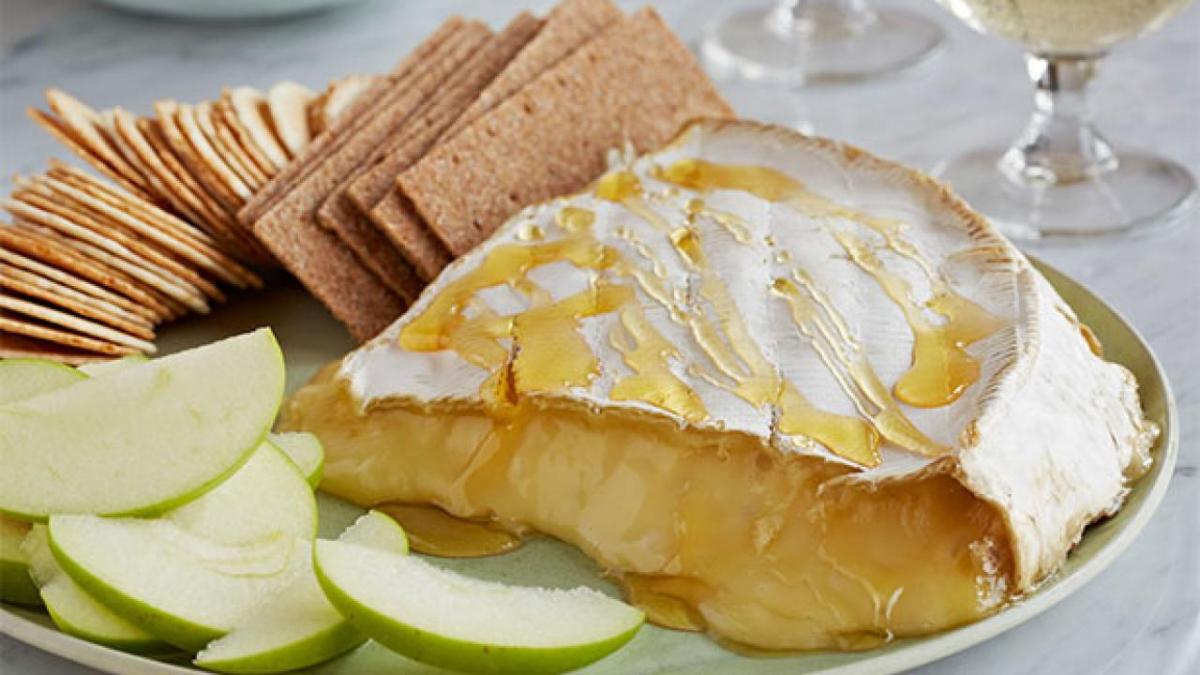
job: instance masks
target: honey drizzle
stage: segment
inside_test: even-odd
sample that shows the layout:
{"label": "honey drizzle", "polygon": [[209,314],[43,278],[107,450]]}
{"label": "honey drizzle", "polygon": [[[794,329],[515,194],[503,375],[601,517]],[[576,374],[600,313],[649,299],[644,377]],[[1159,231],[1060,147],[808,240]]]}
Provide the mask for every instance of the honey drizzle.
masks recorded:
{"label": "honey drizzle", "polygon": [[[811,284],[810,280],[798,270],[794,275],[795,280],[780,278],[773,282],[772,291],[788,304],[794,323],[802,335],[806,337],[828,370],[862,415],[871,421],[874,428],[885,438],[899,446],[926,456],[937,456],[948,450],[928,438],[909,420],[868,363],[855,342],[845,339],[848,335],[838,325],[841,318]],[[879,464],[879,457],[877,452],[870,458],[852,458],[861,463],[873,466]]]}
{"label": "honey drizzle", "polygon": [[[782,203],[799,212],[818,218],[842,218],[865,226],[882,236],[888,247],[900,255],[915,262],[931,282],[935,294],[925,305],[946,320],[937,327],[927,321],[911,296],[911,289],[906,281],[885,270],[874,254],[862,256],[865,246],[853,246],[861,255],[850,254],[855,262],[876,279],[890,299],[902,310],[914,336],[914,348],[910,368],[895,385],[894,394],[897,399],[918,407],[940,407],[953,402],[979,377],[981,368],[978,360],[965,351],[965,347],[998,331],[1004,323],[976,304],[954,292],[942,274],[929,263],[913,244],[901,236],[905,224],[898,220],[875,217],[837,204],[811,191],[785,174],[766,167],[716,164],[699,160],[682,160],[666,168],[655,168],[655,177],[666,182],[702,192],[714,189],[741,190],[773,203]],[[845,248],[847,233],[834,233]]]}
{"label": "honey drizzle", "polygon": [[886,269],[876,254],[861,240],[849,233],[839,232],[834,236],[855,263],[874,278],[885,293],[903,313],[914,336],[912,367],[898,379],[893,389],[896,398],[911,405],[930,408],[944,406],[958,399],[966,389],[980,377],[980,362],[964,349],[968,346],[992,334],[1001,327],[1000,322],[973,303],[953,294],[943,292],[933,296],[924,306],[947,319],[944,323],[936,325],[926,319],[921,306],[913,299],[909,282]]}
{"label": "honey drizzle", "polygon": [[389,503],[374,507],[395,519],[404,529],[412,548],[421,553],[443,557],[460,558],[493,555],[507,552],[520,547],[523,543],[522,539],[494,524],[467,520],[453,516],[433,505]]}
{"label": "honey drizzle", "polygon": [[[642,188],[635,175],[619,170],[601,179],[596,188],[597,197],[618,203],[656,229],[666,233],[673,247],[687,266],[700,279],[700,295],[708,304],[696,303],[682,312],[698,344],[717,368],[735,384],[725,388],[757,408],[772,407],[776,410],[776,427],[781,434],[804,446],[811,446],[815,440],[836,454],[857,463],[872,467],[879,463],[879,435],[873,427],[862,419],[831,413],[815,406],[790,383],[786,381],[764,355],[749,331],[726,285],[713,273],[704,253],[699,231],[691,226],[673,227],[644,201]],[[706,316],[710,307],[716,318],[715,322]]]}

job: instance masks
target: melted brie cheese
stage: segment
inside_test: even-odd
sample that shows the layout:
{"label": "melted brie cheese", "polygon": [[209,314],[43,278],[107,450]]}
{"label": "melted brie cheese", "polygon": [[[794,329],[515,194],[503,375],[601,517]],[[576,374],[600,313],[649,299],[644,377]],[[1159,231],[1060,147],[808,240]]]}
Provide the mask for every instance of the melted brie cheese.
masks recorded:
{"label": "melted brie cheese", "polygon": [[935,631],[986,616],[1057,568],[1090,520],[1119,508],[1129,479],[1145,468],[1153,432],[1142,418],[1132,376],[1094,354],[1072,312],[1021,254],[935,182],[857,150],[752,123],[695,124],[667,149],[616,168],[584,193],[525,210],[441,275],[403,318],[298,393],[288,405],[284,425],[320,435],[329,455],[323,488],[363,504],[433,504],[456,516],[492,522],[514,532],[541,531],[577,545],[624,582],[631,598],[661,624],[708,631],[728,641],[769,649],[862,648],[891,637]]}

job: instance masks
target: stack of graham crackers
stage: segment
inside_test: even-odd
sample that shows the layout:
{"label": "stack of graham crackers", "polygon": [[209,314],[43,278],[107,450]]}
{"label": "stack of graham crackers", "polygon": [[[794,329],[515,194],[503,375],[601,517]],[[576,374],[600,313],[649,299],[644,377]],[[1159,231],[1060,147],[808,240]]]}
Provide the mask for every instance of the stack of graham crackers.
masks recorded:
{"label": "stack of graham crackers", "polygon": [[607,0],[564,0],[542,20],[522,13],[496,34],[478,22],[455,18],[446,22],[382,79],[363,90],[344,115],[239,210],[240,221],[360,340],[367,340],[394,320],[445,265],[487,237],[502,221],[529,204],[580,189],[605,171],[607,151],[632,145],[638,151],[654,150],[693,117],[729,117],[732,112],[690,53],[651,8],[625,16]]}
{"label": "stack of graham crackers", "polygon": [[[523,12],[496,33],[480,22],[452,17],[383,77],[346,77],[319,95],[287,82],[264,94],[248,88],[226,90],[219,100],[192,106],[161,100],[153,116],[138,118],[119,108],[98,112],[59,91],[48,92],[51,112],[30,111],[36,120],[117,185],[113,187],[57,164],[47,175],[25,181],[4,205],[17,220],[16,226],[0,226],[0,250],[8,264],[54,281],[123,310],[120,327],[111,316],[59,301],[51,319],[44,305],[36,315],[26,305],[34,300],[54,304],[51,295],[5,283],[21,302],[0,298],[0,357],[52,343],[72,349],[52,356],[66,360],[152,350],[153,325],[187,311],[207,311],[208,303],[223,298],[216,282],[249,287],[262,283],[248,268],[282,264],[360,340],[369,339],[399,316],[437,274],[523,207],[582,188],[605,171],[611,149],[654,150],[694,117],[729,117],[733,113],[689,52],[651,8],[626,16],[607,0],[564,0],[542,19]],[[172,232],[204,248],[214,267],[204,267],[125,220],[169,223]],[[107,195],[107,210],[79,198],[57,213],[66,173]],[[8,326],[24,310],[23,333]],[[33,238],[55,253],[33,253]],[[144,248],[141,263],[134,263],[134,241]],[[154,286],[168,276],[174,287]],[[69,343],[60,328],[76,333]]]}
{"label": "stack of graham crackers", "polygon": [[292,83],[281,83],[265,94],[246,87],[227,90],[218,101],[191,106],[163,100],[155,105],[156,116],[138,118],[120,108],[98,112],[62,91],[48,90],[49,111],[30,110],[31,117],[116,184],[111,184],[52,160],[49,172],[31,177],[16,177],[17,190],[0,203],[13,219],[13,225],[0,223],[0,357],[34,356],[75,363],[154,351],[155,328],[161,323],[192,312],[206,313],[226,296],[221,287],[260,288],[263,282],[250,267],[272,265],[275,261],[249,230],[238,225],[235,212],[344,110],[373,79],[354,76],[334,83],[320,95]]}

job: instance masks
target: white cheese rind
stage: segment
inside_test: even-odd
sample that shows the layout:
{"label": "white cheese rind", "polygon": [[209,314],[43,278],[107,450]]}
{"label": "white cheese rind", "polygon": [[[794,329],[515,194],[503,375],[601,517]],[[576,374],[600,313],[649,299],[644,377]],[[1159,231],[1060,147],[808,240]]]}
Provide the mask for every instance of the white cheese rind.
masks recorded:
{"label": "white cheese rind", "polygon": [[[949,449],[940,459],[930,459],[884,443],[881,465],[854,475],[851,480],[901,480],[926,471],[948,471],[1003,514],[1011,529],[1017,590],[1025,590],[1058,566],[1091,520],[1119,509],[1127,489],[1126,470],[1145,463],[1150,439],[1131,373],[1092,354],[1070,309],[1021,253],[937,182],[910,170],[837,143],[746,122],[702,122],[687,129],[672,145],[627,166],[641,181],[648,205],[674,226],[690,193],[654,179],[652,169],[684,159],[770,167],[804,183],[810,191],[874,217],[893,218],[906,222],[905,238],[950,281],[952,289],[1006,322],[1003,328],[967,348],[981,363],[981,376],[958,400],[939,408],[901,408],[923,433]],[[799,266],[825,292],[882,381],[889,386],[910,366],[914,336],[902,313],[871,276],[849,259],[831,233],[846,230],[877,246],[883,237],[843,218],[816,218],[741,191],[717,190],[703,194],[707,207],[740,215],[749,236],[738,237],[704,218],[696,223],[711,270],[723,281],[762,353],[786,380],[826,411],[852,415],[856,406],[797,329],[784,303],[770,293],[771,282]],[[488,372],[449,352],[406,352],[397,345],[398,335],[454,279],[475,268],[496,246],[523,242],[533,224],[550,239],[561,235],[554,216],[566,204],[595,212],[594,237],[632,261],[659,265],[668,284],[694,296],[698,281],[660,228],[626,208],[587,192],[530,208],[516,215],[487,241],[446,269],[403,318],[344,360],[340,372],[362,404],[398,399],[429,406],[445,403],[475,405]],[[641,289],[636,294],[652,324],[680,351],[671,370],[700,397],[709,415],[692,422],[645,402],[611,400],[613,383],[630,372],[609,338],[615,315],[582,319],[580,331],[603,368],[591,384],[544,397],[571,404],[672,418],[681,426],[745,432],[783,451],[802,452],[845,464],[845,460],[817,444],[797,444],[776,432],[776,410],[756,407],[684,367],[708,359],[689,332]],[[888,270],[905,279],[919,302],[933,293],[929,274],[916,262],[881,247],[879,254]],[[557,297],[585,284],[591,272],[548,265],[529,277]],[[522,295],[502,286],[479,295],[498,314],[522,311]]]}

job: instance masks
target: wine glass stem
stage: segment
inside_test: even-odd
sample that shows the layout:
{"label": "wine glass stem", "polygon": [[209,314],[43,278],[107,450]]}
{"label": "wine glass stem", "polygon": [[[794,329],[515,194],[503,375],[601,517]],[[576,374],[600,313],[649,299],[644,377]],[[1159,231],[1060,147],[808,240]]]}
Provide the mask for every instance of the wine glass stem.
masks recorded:
{"label": "wine glass stem", "polygon": [[1064,184],[1088,179],[1115,169],[1118,162],[1110,145],[1097,131],[1092,120],[1087,88],[1094,75],[1099,55],[1075,56],[1049,56],[1029,54],[1027,58],[1028,71],[1036,86],[1033,115],[1022,134],[1000,161],[1000,169],[1009,179],[1026,184]]}
{"label": "wine glass stem", "polygon": [[858,34],[876,20],[875,14],[867,5],[865,0],[779,0],[768,18],[768,28],[778,34],[788,36],[820,34],[825,36],[850,35]]}

